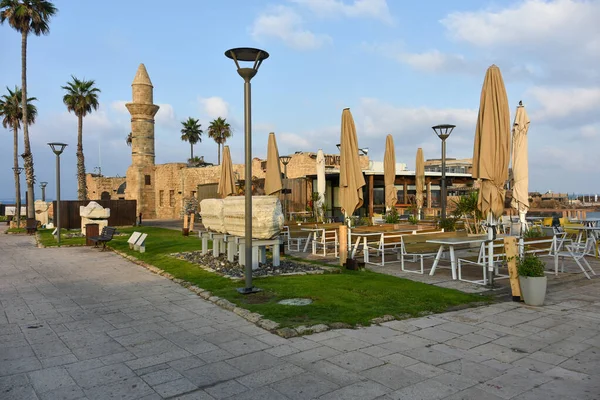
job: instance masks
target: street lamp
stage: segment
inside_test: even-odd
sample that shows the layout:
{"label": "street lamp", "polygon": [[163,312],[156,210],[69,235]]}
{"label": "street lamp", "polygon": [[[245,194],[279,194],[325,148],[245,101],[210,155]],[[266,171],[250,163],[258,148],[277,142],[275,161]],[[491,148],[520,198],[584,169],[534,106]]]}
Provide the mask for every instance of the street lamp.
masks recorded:
{"label": "street lamp", "polygon": [[[245,125],[245,287],[237,290],[243,294],[251,294],[260,290],[253,287],[252,282],[252,158],[251,135],[251,86],[250,81],[256,74],[263,60],[269,57],[269,54],[265,51],[253,48],[236,48],[225,51],[225,56],[233,60],[237,68],[237,72],[244,80],[244,103]],[[252,68],[241,68],[239,62],[253,62]]]}
{"label": "street lamp", "polygon": [[49,182],[40,182],[40,186],[42,190],[42,201],[46,202],[45,201],[45,189],[48,183]]}
{"label": "street lamp", "polygon": [[55,220],[56,224],[57,240],[57,245],[60,246],[60,156],[67,144],[63,143],[53,142],[48,144],[56,156],[56,208],[54,211]]}
{"label": "street lamp", "polygon": [[288,198],[288,188],[287,190],[288,183],[287,178],[288,180],[287,171],[287,166],[291,160],[291,156],[280,156],[279,158],[284,166],[284,177],[286,184],[285,183],[284,194],[284,208],[283,210],[284,220],[287,220]]}
{"label": "street lamp", "polygon": [[433,126],[432,128],[437,135],[442,141],[442,145],[441,150],[442,154],[441,167],[442,172],[441,179],[441,219],[444,220],[446,219],[446,205],[447,201],[446,178],[446,140],[450,135],[455,127],[456,125],[444,124],[442,125]]}
{"label": "street lamp", "polygon": [[22,167],[15,167],[11,168],[13,169],[17,183],[17,188],[15,202],[16,207],[15,212],[16,224],[16,228],[19,229],[20,228],[21,218],[21,201],[20,180],[20,176],[21,172],[25,169]]}

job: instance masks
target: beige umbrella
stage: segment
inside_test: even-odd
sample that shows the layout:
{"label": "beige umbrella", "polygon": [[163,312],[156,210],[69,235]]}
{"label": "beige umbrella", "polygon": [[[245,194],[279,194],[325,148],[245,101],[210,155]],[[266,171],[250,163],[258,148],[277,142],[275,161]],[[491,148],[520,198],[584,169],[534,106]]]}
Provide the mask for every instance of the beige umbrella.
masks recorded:
{"label": "beige umbrella", "polygon": [[397,199],[397,194],[395,186],[396,168],[395,149],[392,135],[387,135],[386,140],[386,144],[384,158],[384,173],[385,195],[385,200],[386,208],[388,211],[396,207]]}
{"label": "beige umbrella", "polygon": [[493,65],[487,70],[481,93],[480,105],[475,135],[473,158],[473,177],[481,179],[479,192],[478,207],[482,213],[488,220],[488,244],[489,260],[488,269],[493,272],[493,236],[495,219],[501,216],[504,210],[505,191],[504,186],[508,176],[508,168],[510,157],[510,116],[507,96],[501,73],[497,66]]}
{"label": "beige umbrella", "polygon": [[270,133],[268,140],[266,175],[264,188],[266,195],[273,195],[282,190],[281,170],[278,150],[275,135],[274,133]]}
{"label": "beige umbrella", "polygon": [[235,183],[232,160],[231,158],[229,146],[224,146],[223,151],[223,155],[221,167],[221,174],[217,191],[219,195],[223,198],[227,196],[235,193]]}
{"label": "beige umbrella", "polygon": [[363,204],[363,191],[362,187],[366,185],[360,164],[358,153],[358,146],[355,125],[349,107],[343,110],[342,116],[340,158],[340,202],[342,210],[347,218],[351,216],[357,208]]}
{"label": "beige umbrella", "polygon": [[521,224],[522,233],[526,227],[525,217],[529,208],[528,191],[528,140],[527,135],[530,122],[524,106],[520,103],[516,111],[515,119],[513,124],[512,141],[512,166],[513,174],[512,197],[511,206],[518,211]]}
{"label": "beige umbrella", "polygon": [[424,157],[422,148],[418,148],[416,155],[415,181],[416,189],[416,203],[418,210],[418,215],[420,218],[421,210],[423,207],[424,198],[423,194],[425,189],[425,180],[424,161]]}

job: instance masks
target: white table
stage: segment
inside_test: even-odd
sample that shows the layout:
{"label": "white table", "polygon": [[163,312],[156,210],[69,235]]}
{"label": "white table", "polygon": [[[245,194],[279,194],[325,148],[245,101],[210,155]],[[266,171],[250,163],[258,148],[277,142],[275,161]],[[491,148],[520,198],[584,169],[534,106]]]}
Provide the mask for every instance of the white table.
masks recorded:
{"label": "white table", "polygon": [[600,237],[600,226],[568,226],[566,229],[578,230],[579,232],[577,242],[580,243],[584,232],[586,233],[586,237],[585,248],[584,253],[592,256],[596,256],[595,251],[595,244]]}
{"label": "white table", "polygon": [[579,219],[573,220],[570,222],[579,223],[583,223],[585,226],[590,227],[598,227],[598,226],[600,222],[600,218],[586,218],[582,219]]}
{"label": "white table", "polygon": [[453,281],[457,279],[457,268],[455,254],[455,246],[459,245],[474,244],[480,244],[487,241],[487,236],[479,236],[475,237],[456,237],[427,240],[426,243],[440,244],[440,246],[430,272],[430,276],[433,276],[443,253],[446,246],[447,246],[450,254],[452,277]]}

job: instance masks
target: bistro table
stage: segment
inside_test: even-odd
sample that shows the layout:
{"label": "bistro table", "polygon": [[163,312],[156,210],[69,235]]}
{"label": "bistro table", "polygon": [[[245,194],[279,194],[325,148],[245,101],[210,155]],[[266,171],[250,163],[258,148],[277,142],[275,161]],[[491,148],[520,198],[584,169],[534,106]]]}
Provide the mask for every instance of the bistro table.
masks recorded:
{"label": "bistro table", "polygon": [[463,245],[480,244],[488,240],[487,235],[483,236],[467,237],[456,237],[427,240],[426,243],[439,244],[440,246],[430,272],[430,276],[433,276],[444,251],[446,246],[448,248],[450,256],[452,275],[453,280],[457,280],[457,267],[455,255],[455,246]]}
{"label": "bistro table", "polygon": [[585,225],[587,227],[598,227],[600,222],[600,218],[585,218],[581,219],[575,219],[570,222],[579,223],[581,223]]}
{"label": "bistro table", "polygon": [[579,232],[577,240],[578,243],[581,243],[583,236],[584,231],[586,236],[585,246],[583,252],[588,255],[598,257],[595,244],[600,238],[600,226],[568,226],[567,229],[571,230],[578,230]]}

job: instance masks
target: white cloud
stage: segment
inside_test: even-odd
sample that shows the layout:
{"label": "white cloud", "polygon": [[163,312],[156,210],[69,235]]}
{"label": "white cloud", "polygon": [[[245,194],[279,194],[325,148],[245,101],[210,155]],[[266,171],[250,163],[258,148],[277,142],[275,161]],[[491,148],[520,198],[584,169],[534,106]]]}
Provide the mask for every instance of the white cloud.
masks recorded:
{"label": "white cloud", "polygon": [[198,101],[199,101],[201,108],[201,113],[207,116],[212,119],[218,118],[219,117],[223,118],[227,118],[229,114],[229,104],[221,97],[214,96],[212,97],[206,97],[208,98],[199,97]]}
{"label": "white cloud", "polygon": [[567,119],[569,123],[577,124],[581,124],[585,121],[579,120],[582,115],[589,115],[591,119],[600,122],[600,118],[597,115],[597,111],[600,107],[600,87],[582,88],[566,87],[568,88],[533,86],[526,93],[530,96],[539,104],[540,108],[531,116],[535,119],[554,120],[563,119]]}
{"label": "white cloud", "polygon": [[121,114],[129,114],[128,109],[127,111],[126,104],[130,101],[122,100],[117,100],[112,102],[111,102],[109,106],[111,110]]}
{"label": "white cloud", "polygon": [[321,47],[332,42],[332,40],[329,36],[321,34],[316,34],[305,28],[303,18],[292,8],[285,6],[270,7],[267,11],[260,14],[255,20],[250,30],[252,36],[255,40],[260,41],[273,38],[278,39],[290,47],[301,50],[309,50]]}
{"label": "white cloud", "polygon": [[349,3],[339,0],[292,0],[293,2],[306,7],[315,14],[321,17],[326,17],[333,18],[337,16],[343,16],[351,18],[370,18],[382,21],[389,24],[394,23],[386,0],[355,0]]}
{"label": "white cloud", "polygon": [[599,75],[596,67],[600,61],[600,29],[597,22],[600,18],[600,2],[585,0],[525,0],[503,9],[462,12],[453,12],[440,21],[446,28],[449,36],[456,41],[468,44],[484,52],[493,54],[496,59],[517,61],[527,65],[522,68],[527,69],[536,64],[531,70],[538,78],[551,81],[557,78],[574,81],[597,82]]}
{"label": "white cloud", "polygon": [[158,104],[159,108],[160,107],[155,117],[156,124],[171,127],[177,124],[177,119],[172,105],[168,104]]}

